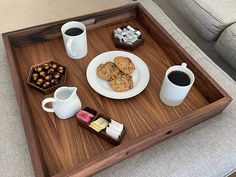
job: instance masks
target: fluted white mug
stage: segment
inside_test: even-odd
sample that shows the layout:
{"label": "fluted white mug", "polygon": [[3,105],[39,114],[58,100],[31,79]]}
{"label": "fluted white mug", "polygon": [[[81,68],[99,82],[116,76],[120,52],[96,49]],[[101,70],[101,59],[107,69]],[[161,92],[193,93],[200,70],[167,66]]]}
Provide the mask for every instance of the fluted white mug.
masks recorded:
{"label": "fluted white mug", "polygon": [[[61,31],[65,47],[67,54],[70,58],[77,59],[83,58],[87,53],[87,40],[86,27],[83,23],[76,21],[71,21],[66,23],[61,27]],[[83,32],[80,34],[73,36],[66,34],[66,31],[72,28],[78,28],[82,30]]]}
{"label": "fluted white mug", "polygon": [[[182,65],[176,65],[169,68],[166,72],[162,85],[160,93],[160,98],[162,102],[169,106],[177,106],[181,104],[184,100],[192,86],[195,80],[195,77],[193,73],[190,69],[187,68],[187,64],[185,63],[180,64]],[[168,75],[174,71],[179,71],[183,72],[189,76],[190,80],[190,84],[186,86],[180,86],[173,83],[169,80]]]}

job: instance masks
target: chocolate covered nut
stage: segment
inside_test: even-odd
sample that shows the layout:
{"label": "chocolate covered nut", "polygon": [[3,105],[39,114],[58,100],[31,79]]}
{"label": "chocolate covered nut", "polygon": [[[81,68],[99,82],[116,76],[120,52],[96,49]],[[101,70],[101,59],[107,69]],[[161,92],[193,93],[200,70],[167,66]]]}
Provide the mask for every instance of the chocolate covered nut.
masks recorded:
{"label": "chocolate covered nut", "polygon": [[45,77],[46,73],[43,71],[42,70],[39,74],[40,77]]}
{"label": "chocolate covered nut", "polygon": [[63,69],[59,69],[58,71],[61,75],[62,73],[63,75],[64,71]]}
{"label": "chocolate covered nut", "polygon": [[55,71],[53,70],[55,69],[52,68],[48,69],[47,74],[52,75],[53,75]]}
{"label": "chocolate covered nut", "polygon": [[52,76],[51,75],[47,75],[46,77],[45,75],[45,80],[47,81],[51,81],[52,80]]}
{"label": "chocolate covered nut", "polygon": [[59,66],[58,69],[60,70],[64,70],[64,67],[63,66]]}
{"label": "chocolate covered nut", "polygon": [[57,68],[57,64],[53,63],[55,64],[52,64],[51,68],[53,68],[55,70]]}
{"label": "chocolate covered nut", "polygon": [[59,83],[59,80],[55,79],[52,79],[51,82],[52,85],[55,85]]}
{"label": "chocolate covered nut", "polygon": [[50,81],[49,83],[48,81],[44,83],[43,86],[44,89],[48,88],[50,85]]}
{"label": "chocolate covered nut", "polygon": [[38,73],[33,73],[32,75],[32,79],[33,81],[37,81],[38,79]]}
{"label": "chocolate covered nut", "polygon": [[54,78],[59,80],[61,78],[61,74],[57,72],[57,73],[54,74]]}
{"label": "chocolate covered nut", "polygon": [[33,82],[34,81],[37,81],[38,77],[32,77]]}
{"label": "chocolate covered nut", "polygon": [[48,70],[50,66],[49,65],[48,63],[47,63],[43,65],[43,69],[46,70]]}
{"label": "chocolate covered nut", "polygon": [[40,66],[36,67],[35,67],[34,71],[39,73],[40,72],[44,69]]}
{"label": "chocolate covered nut", "polygon": [[38,79],[38,77],[37,76],[33,76],[32,79],[33,81],[37,81]]}
{"label": "chocolate covered nut", "polygon": [[32,76],[34,77],[38,77],[38,73],[33,73]]}
{"label": "chocolate covered nut", "polygon": [[43,79],[38,79],[36,83],[36,85],[41,86],[43,83]]}

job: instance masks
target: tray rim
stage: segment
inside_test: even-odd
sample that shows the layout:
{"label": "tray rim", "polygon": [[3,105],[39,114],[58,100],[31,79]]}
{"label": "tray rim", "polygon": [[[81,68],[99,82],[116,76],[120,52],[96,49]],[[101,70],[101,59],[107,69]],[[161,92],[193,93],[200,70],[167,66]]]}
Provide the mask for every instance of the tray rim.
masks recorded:
{"label": "tray rim", "polygon": [[[6,52],[10,67],[14,87],[19,106],[21,104],[20,110],[29,149],[34,170],[36,176],[48,176],[49,172],[44,162],[41,148],[36,130],[34,121],[30,118],[32,114],[29,106],[28,99],[24,98],[25,91],[22,77],[16,77],[19,72],[18,61],[14,59],[15,55],[10,40],[14,38],[14,34],[19,34],[23,32],[33,30],[39,27],[49,27],[70,20],[86,19],[99,15],[108,15],[114,11],[116,12],[127,11],[131,9],[140,10],[149,15],[149,17],[153,24],[159,26],[159,28],[168,38],[187,58],[191,59],[191,61],[204,76],[208,78],[209,81],[224,97],[204,107],[192,112],[181,119],[171,122],[165,125],[166,127],[155,130],[136,139],[129,143],[115,147],[98,157],[95,157],[82,164],[75,165],[75,166],[58,174],[54,175],[56,177],[74,175],[72,174],[85,175],[91,175],[102,170],[147,148],[186,129],[191,127],[210,117],[223,111],[225,107],[229,104],[232,99],[216,81],[207,73],[203,69],[173,38],[150,14],[140,3],[135,3],[116,8],[72,18],[27,28],[2,34]],[[203,115],[200,119],[196,119],[197,113],[207,111],[207,114]],[[180,122],[189,125],[186,127],[179,126]],[[173,128],[177,128],[175,132],[171,132]],[[100,166],[96,165],[99,160]],[[217,112],[214,112],[216,108],[218,108]],[[135,151],[130,151],[135,147]],[[107,161],[111,163],[107,166]],[[91,168],[95,168],[95,170],[91,171]],[[104,166],[100,167],[102,163]]]}

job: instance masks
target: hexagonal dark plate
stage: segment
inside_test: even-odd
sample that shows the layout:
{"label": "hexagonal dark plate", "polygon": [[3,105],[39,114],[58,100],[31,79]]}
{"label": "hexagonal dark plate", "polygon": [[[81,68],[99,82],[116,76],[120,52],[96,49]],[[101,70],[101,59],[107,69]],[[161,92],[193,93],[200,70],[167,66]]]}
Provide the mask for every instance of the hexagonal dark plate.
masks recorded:
{"label": "hexagonal dark plate", "polygon": [[[52,93],[54,91],[60,86],[61,86],[65,83],[67,74],[67,67],[66,67],[63,65],[53,60],[49,60],[39,64],[37,64],[31,67],[27,80],[27,82],[31,87],[35,89],[41,93],[46,94]],[[65,70],[64,73],[63,75],[62,73],[62,78],[60,82],[57,84],[50,87],[46,89],[44,89],[38,86],[33,82],[31,80],[33,72],[33,70],[37,67],[47,63],[55,63],[59,66],[63,66]]]}

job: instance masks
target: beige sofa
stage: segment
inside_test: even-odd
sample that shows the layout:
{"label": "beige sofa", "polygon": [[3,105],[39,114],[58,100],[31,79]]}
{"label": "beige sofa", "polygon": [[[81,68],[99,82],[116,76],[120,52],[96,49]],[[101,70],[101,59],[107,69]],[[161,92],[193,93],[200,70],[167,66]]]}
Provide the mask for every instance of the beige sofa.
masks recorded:
{"label": "beige sofa", "polygon": [[209,41],[216,41],[215,48],[216,52],[219,54],[236,70],[236,0],[168,0],[173,6],[194,28],[202,37]]}

